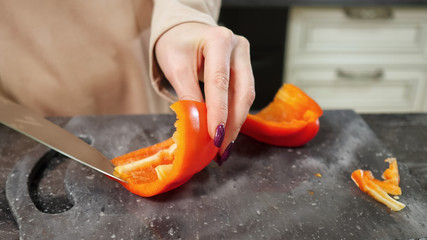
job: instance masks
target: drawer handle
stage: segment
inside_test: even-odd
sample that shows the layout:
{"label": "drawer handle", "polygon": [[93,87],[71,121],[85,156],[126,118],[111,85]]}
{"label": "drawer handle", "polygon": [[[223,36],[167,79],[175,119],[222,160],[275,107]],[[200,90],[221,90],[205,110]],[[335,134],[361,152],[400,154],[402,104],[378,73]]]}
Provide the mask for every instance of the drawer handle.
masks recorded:
{"label": "drawer handle", "polygon": [[339,69],[337,69],[336,72],[337,76],[340,78],[347,80],[378,80],[383,77],[384,73],[382,69],[377,69],[362,71],[354,71]]}
{"label": "drawer handle", "polygon": [[343,9],[347,17],[351,19],[391,19],[393,18],[393,14],[391,9],[390,8],[378,7],[348,7]]}

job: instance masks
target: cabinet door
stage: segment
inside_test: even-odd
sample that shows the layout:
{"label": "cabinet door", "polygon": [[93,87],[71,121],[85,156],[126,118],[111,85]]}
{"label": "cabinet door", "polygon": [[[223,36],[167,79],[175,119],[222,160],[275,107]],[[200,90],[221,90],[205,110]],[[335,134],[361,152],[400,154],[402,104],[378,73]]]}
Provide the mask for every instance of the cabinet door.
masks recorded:
{"label": "cabinet door", "polygon": [[392,15],[388,18],[382,19],[356,19],[346,14],[345,8],[293,8],[290,16],[288,46],[288,55],[300,63],[309,63],[317,60],[332,61],[335,59],[350,61],[349,56],[353,56],[356,61],[361,59],[370,61],[365,57],[370,55],[374,61],[393,62],[399,62],[406,63],[407,58],[412,58],[411,61],[421,61],[426,62],[427,58],[427,8],[413,9],[404,9],[396,8],[390,9]]}
{"label": "cabinet door", "polygon": [[287,36],[286,61],[284,82],[290,82],[299,86],[313,97],[326,109],[349,108],[354,109],[359,112],[411,112],[427,110],[427,97],[423,96],[427,93],[427,8],[389,8],[390,14],[380,18],[358,18],[361,14],[352,15],[347,13],[349,9],[337,7],[296,7],[291,9]]}
{"label": "cabinet door", "polygon": [[372,68],[372,66],[359,66],[356,70],[354,66],[338,68],[309,68],[305,67],[290,69],[289,75],[292,83],[300,87],[309,95],[313,98],[325,109],[353,109],[359,112],[409,112],[422,111],[424,106],[424,98],[427,78],[425,69],[400,69],[391,67],[387,68]]}

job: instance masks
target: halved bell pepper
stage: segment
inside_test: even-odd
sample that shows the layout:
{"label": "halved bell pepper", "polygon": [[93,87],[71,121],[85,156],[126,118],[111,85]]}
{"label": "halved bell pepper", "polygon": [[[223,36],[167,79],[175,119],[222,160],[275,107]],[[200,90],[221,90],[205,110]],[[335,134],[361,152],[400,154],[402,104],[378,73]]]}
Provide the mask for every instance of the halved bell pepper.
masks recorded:
{"label": "halved bell pepper", "polygon": [[315,137],[319,129],[319,118],[323,113],[321,107],[312,99],[299,88],[291,84],[284,84],[276,94],[273,101],[259,112],[253,115],[249,114],[241,129],[242,133],[262,142],[272,145],[290,147],[294,147],[301,146],[305,144]]}
{"label": "halved bell pepper", "polygon": [[385,170],[382,176],[384,180],[383,181],[375,179],[371,171],[358,169],[351,174],[351,178],[360,189],[372,197],[376,200],[384,204],[394,211],[398,211],[402,210],[406,205],[392,198],[387,194],[397,195],[401,195],[401,188],[397,185],[399,185],[400,177],[398,171],[397,162],[395,158],[389,158],[384,161],[389,162],[389,168]]}
{"label": "halved bell pepper", "polygon": [[177,120],[175,123],[176,130],[171,138],[150,147],[140,149],[113,159],[112,162],[115,166],[115,175],[126,181],[126,183],[119,182],[126,188],[133,193],[145,197],[153,196],[173,189],[181,185],[187,181],[195,174],[200,171],[210,163],[216,155],[218,150],[208,133],[207,126],[207,113],[205,104],[193,101],[179,101],[171,105],[171,109],[177,114]]}

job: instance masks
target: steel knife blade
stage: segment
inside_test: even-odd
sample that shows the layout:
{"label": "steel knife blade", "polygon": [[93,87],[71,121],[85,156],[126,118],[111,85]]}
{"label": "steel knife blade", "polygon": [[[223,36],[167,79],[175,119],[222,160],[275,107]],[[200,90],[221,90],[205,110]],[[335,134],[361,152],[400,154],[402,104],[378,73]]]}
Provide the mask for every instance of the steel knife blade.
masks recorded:
{"label": "steel knife blade", "polygon": [[125,181],[113,175],[114,169],[108,158],[96,149],[68,131],[55,124],[30,110],[22,106],[4,98],[0,97],[0,122],[5,125],[60,153],[74,160],[108,176],[114,179],[124,182]]}

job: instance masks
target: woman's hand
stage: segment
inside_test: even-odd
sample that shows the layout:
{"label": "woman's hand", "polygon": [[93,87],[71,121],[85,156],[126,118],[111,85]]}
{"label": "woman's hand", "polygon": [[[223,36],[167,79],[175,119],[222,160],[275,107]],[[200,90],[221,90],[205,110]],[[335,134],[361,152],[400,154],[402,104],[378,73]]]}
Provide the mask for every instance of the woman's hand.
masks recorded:
{"label": "woman's hand", "polygon": [[220,149],[220,156],[216,160],[220,165],[228,158],[233,144],[247,115],[255,97],[254,79],[250,59],[249,43],[244,37],[236,35],[226,28],[196,23],[183,23],[172,28],[161,36],[155,46],[156,57],[161,69],[177,93],[180,100],[187,100],[204,101],[199,84],[199,79],[204,81],[204,85],[208,119],[208,128],[210,136],[214,139],[215,143]]}

